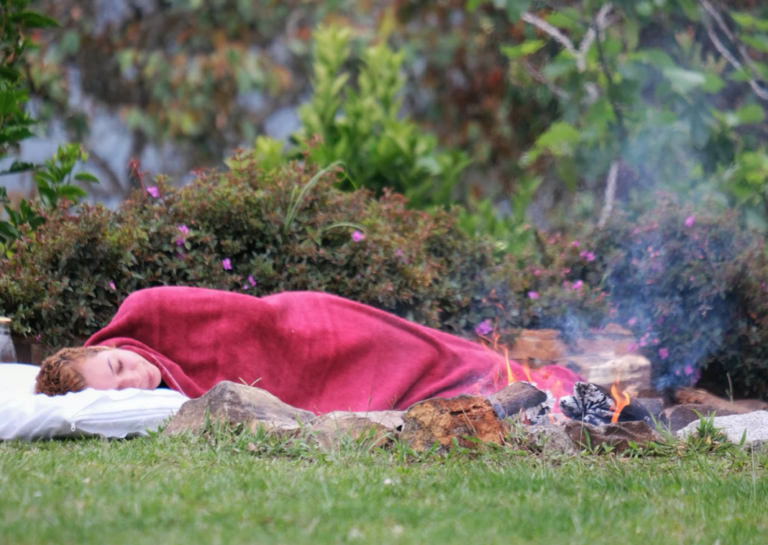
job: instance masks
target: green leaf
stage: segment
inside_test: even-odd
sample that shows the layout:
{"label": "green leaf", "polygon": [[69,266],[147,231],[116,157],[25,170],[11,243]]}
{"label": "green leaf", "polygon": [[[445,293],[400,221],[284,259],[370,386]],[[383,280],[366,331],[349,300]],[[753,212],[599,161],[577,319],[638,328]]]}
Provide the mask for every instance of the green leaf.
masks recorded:
{"label": "green leaf", "polygon": [[753,36],[741,36],[742,41],[751,47],[759,51],[764,52],[768,52],[768,36],[760,34]]}
{"label": "green leaf", "polygon": [[736,12],[730,12],[729,16],[743,28],[754,29],[761,31],[768,31],[768,20],[760,19],[748,14]]}
{"label": "green leaf", "polygon": [[541,40],[529,40],[515,46],[501,46],[501,52],[510,59],[514,59],[526,56],[536,52],[542,48],[546,43]]}
{"label": "green leaf", "polygon": [[482,4],[487,0],[468,0],[465,7],[467,11],[474,11]]}
{"label": "green leaf", "polygon": [[645,49],[627,55],[627,60],[635,60],[652,66],[661,70],[669,68],[673,68],[677,66],[671,57],[663,50],[653,48],[655,49]]}
{"label": "green leaf", "polygon": [[756,104],[753,104],[737,109],[734,113],[742,125],[743,124],[759,123],[763,121],[765,117],[765,113],[762,107]]}
{"label": "green leaf", "polygon": [[665,77],[671,84],[673,89],[679,93],[684,94],[706,84],[706,79],[705,75],[699,72],[677,68],[666,68],[661,71]]}
{"label": "green leaf", "polygon": [[705,81],[704,85],[702,87],[703,90],[709,93],[717,93],[722,89],[725,84],[723,80],[718,75],[710,73],[704,73]]}
{"label": "green leaf", "polygon": [[18,173],[27,171],[35,169],[36,165],[32,163],[24,162],[14,161],[8,169],[0,172],[0,176]]}
{"label": "green leaf", "polygon": [[546,131],[540,135],[535,144],[535,148],[540,150],[547,149],[555,155],[562,156],[571,154],[573,149],[580,139],[581,132],[567,122],[556,122]]}
{"label": "green leaf", "polygon": [[97,177],[89,173],[85,172],[80,172],[76,174],[75,173],[74,178],[79,181],[94,183],[100,183]]}
{"label": "green leaf", "polygon": [[64,185],[59,187],[56,192],[59,197],[64,197],[76,203],[78,200],[87,196],[87,192],[80,188],[76,186],[70,185]]}
{"label": "green leaf", "polygon": [[676,0],[681,7],[686,16],[693,21],[698,22],[699,19],[697,5],[694,0]]}
{"label": "green leaf", "polygon": [[11,21],[18,23],[27,28],[56,28],[60,26],[56,20],[35,12],[23,12],[11,17]]}
{"label": "green leaf", "polygon": [[552,25],[562,29],[572,29],[579,28],[580,24],[578,19],[567,15],[561,11],[556,11],[546,16],[545,20]]}

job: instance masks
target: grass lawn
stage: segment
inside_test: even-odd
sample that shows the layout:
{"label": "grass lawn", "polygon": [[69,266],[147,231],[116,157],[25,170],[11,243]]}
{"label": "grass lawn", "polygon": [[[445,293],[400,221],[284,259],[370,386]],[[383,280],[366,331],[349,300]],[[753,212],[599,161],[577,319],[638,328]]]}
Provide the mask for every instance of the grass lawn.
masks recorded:
{"label": "grass lawn", "polygon": [[633,458],[586,454],[568,458],[543,457],[508,449],[493,449],[477,455],[459,451],[446,457],[431,455],[413,458],[398,445],[385,451],[352,444],[325,453],[303,442],[230,435],[206,439],[191,437],[152,437],[125,441],[83,440],[0,444],[0,543],[159,543],[163,545],[195,543],[459,543],[465,545],[524,543],[567,544],[763,544],[768,543],[768,457],[739,451]]}

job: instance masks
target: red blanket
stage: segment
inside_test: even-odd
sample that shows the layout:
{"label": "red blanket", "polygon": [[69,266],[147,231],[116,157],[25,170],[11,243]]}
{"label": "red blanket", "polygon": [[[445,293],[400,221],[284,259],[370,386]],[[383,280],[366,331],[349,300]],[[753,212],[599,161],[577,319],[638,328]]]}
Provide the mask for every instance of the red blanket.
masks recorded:
{"label": "red blanket", "polygon": [[[489,394],[507,385],[508,370],[505,359],[484,346],[416,324],[368,306],[328,294],[309,292],[288,292],[261,298],[241,294],[190,287],[160,287],[137,291],[126,299],[108,326],[91,337],[85,345],[109,345],[135,351],[159,367],[164,381],[169,387],[191,397],[199,397],[220,381],[226,380],[259,386],[289,404],[318,413],[336,410],[365,410],[403,409],[420,400],[469,393]],[[543,389],[570,391],[578,376],[563,367],[552,366],[533,372],[533,379]],[[516,380],[525,380],[522,367],[513,362],[509,363]]]}

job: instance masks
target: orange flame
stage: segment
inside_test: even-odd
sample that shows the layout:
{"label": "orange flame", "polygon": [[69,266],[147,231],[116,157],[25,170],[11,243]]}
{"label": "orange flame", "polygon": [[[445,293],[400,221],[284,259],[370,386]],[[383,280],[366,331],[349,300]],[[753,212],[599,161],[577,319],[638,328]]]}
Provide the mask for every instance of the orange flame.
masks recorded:
{"label": "orange flame", "polygon": [[625,391],[619,392],[618,387],[618,380],[611,386],[611,394],[616,404],[616,408],[613,414],[611,419],[611,423],[617,423],[621,412],[623,408],[630,404],[630,395]]}
{"label": "orange flame", "polygon": [[532,379],[529,364],[528,366],[527,360],[521,360],[521,365],[522,367],[528,382],[531,383],[535,382]]}
{"label": "orange flame", "polygon": [[516,381],[510,365],[509,353],[508,348],[505,346],[502,348],[504,355],[507,373],[508,386]]}

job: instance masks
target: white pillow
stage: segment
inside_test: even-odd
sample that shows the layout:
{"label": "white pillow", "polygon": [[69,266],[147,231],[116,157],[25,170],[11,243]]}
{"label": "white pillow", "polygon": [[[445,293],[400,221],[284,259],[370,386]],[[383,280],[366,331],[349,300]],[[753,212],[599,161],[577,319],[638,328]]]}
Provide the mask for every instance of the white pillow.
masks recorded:
{"label": "white pillow", "polygon": [[155,430],[177,411],[188,398],[180,393],[168,389],[147,390],[131,389],[106,391],[89,389],[75,393],[52,397],[34,394],[34,383],[39,368],[31,365],[17,364],[0,364],[0,440],[25,440],[48,439],[58,437],[80,437],[96,435],[111,438],[122,438],[148,434],[148,430]]}

